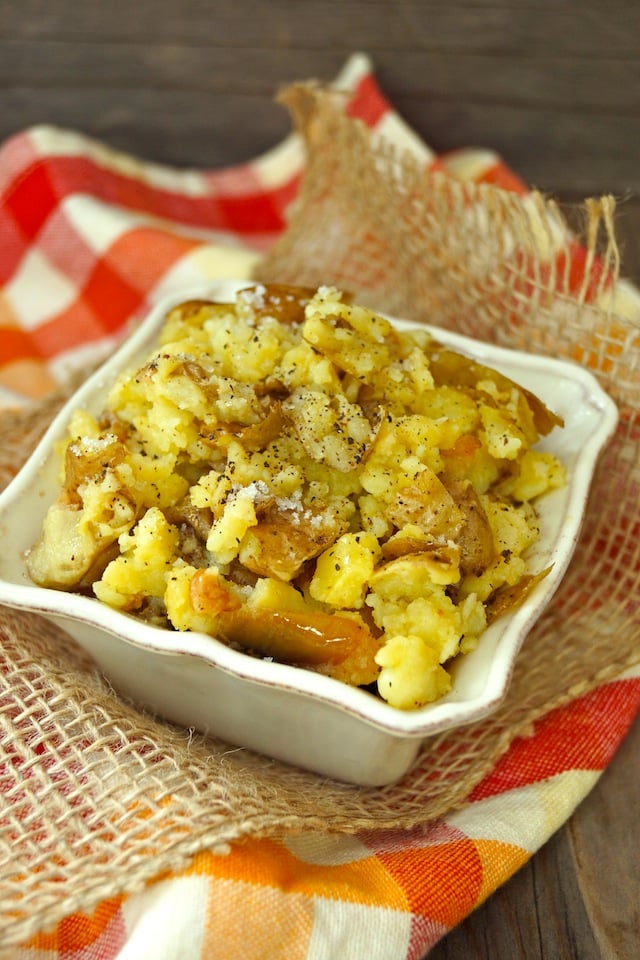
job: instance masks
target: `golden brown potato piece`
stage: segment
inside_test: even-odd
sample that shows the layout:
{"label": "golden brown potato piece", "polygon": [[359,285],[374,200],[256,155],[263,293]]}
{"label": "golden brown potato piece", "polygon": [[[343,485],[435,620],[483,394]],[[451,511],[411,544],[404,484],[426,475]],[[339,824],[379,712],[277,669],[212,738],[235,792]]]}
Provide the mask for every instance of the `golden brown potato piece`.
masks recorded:
{"label": "golden brown potato piece", "polygon": [[380,427],[380,417],[373,423],[368,419],[357,404],[353,404],[341,396],[329,396],[318,390],[298,388],[294,391],[284,404],[284,411],[306,452],[313,460],[345,473],[355,470],[367,457],[375,440]]}
{"label": "golden brown potato piece", "polygon": [[226,587],[217,571],[211,568],[198,570],[194,575],[190,587],[190,596],[191,602],[196,612],[214,615],[223,614],[237,610],[240,606],[240,599]]}
{"label": "golden brown potato piece", "polygon": [[299,515],[289,510],[283,510],[273,505],[266,510],[260,522],[245,534],[239,556],[241,563],[248,569],[259,576],[275,578],[289,582],[299,574],[306,561],[316,557],[348,528],[348,523],[330,514],[315,514],[312,522],[311,513],[302,524]]}
{"label": "golden brown potato piece", "polygon": [[204,299],[192,299],[183,302],[172,309],[168,315],[167,320],[170,321],[177,317],[183,320],[192,320],[200,315],[209,313],[224,308],[228,311],[233,309],[233,303],[215,303],[212,301]]}
{"label": "golden brown potato piece", "polygon": [[518,607],[530,594],[536,585],[548,575],[552,567],[546,568],[537,574],[529,574],[524,576],[513,586],[503,586],[494,591],[485,604],[487,615],[487,624],[491,623],[509,611]]}
{"label": "golden brown potato piece", "polygon": [[271,406],[265,417],[256,424],[218,423],[212,429],[204,425],[199,434],[207,445],[218,449],[227,447],[231,441],[236,440],[240,442],[245,450],[252,452],[264,449],[272,441],[276,439],[281,435],[285,422],[280,402],[276,401]]}
{"label": "golden brown potato piece", "polygon": [[316,611],[310,613],[295,611],[280,612],[267,610],[254,611],[243,608],[221,614],[218,620],[221,639],[249,648],[263,656],[290,663],[303,665],[357,686],[372,683],[380,672],[374,658],[380,643],[362,622],[343,616]]}
{"label": "golden brown potato piece", "polygon": [[458,509],[462,511],[464,519],[455,540],[460,549],[460,569],[463,576],[469,573],[478,577],[487,569],[497,556],[496,549],[490,524],[481,502],[473,487],[469,481],[449,481],[446,486]]}
{"label": "golden brown potato piece", "polygon": [[397,502],[388,508],[387,513],[390,520],[399,528],[412,524],[419,527],[435,539],[455,540],[464,522],[464,512],[457,507],[453,498],[437,475],[427,467],[417,474],[412,483],[399,488]]}
{"label": "golden brown potato piece", "polygon": [[[433,342],[428,349],[430,360],[430,368],[436,385],[446,384],[477,389],[478,383],[484,380],[493,381],[501,391],[510,391],[515,389],[526,402],[530,410],[533,422],[539,435],[546,435],[556,426],[563,426],[564,420],[546,407],[546,406],[537,396],[499,372]],[[535,442],[536,437],[531,437],[531,442]]]}
{"label": "golden brown potato piece", "polygon": [[284,324],[301,323],[304,319],[304,309],[315,294],[315,289],[281,284],[258,284],[242,290],[237,293],[237,306],[241,311],[244,305],[248,306],[252,315],[256,317],[270,316]]}
{"label": "golden brown potato piece", "polygon": [[114,436],[108,435],[104,439],[88,442],[80,440],[71,441],[68,445],[65,452],[65,470],[64,493],[66,502],[78,504],[82,501],[77,493],[78,487],[85,481],[121,463],[126,459],[128,452],[126,446]]}
{"label": "golden brown potato piece", "polygon": [[459,578],[459,550],[452,544],[431,544],[429,548],[413,553],[409,553],[387,560],[376,569],[370,580],[371,585],[377,590],[394,591],[398,594],[402,594],[403,590],[414,591],[417,596],[421,591],[421,585],[429,582],[444,585],[456,582]]}

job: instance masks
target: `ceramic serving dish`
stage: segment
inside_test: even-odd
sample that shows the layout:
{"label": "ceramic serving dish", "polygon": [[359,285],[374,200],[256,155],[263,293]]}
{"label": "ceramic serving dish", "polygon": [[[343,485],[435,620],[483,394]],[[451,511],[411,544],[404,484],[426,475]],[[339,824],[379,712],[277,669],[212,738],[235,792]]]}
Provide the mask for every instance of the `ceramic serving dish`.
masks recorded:
{"label": "ceramic serving dish", "polygon": [[551,598],[566,570],[578,537],[593,472],[600,451],[617,426],[617,408],[587,371],[569,363],[501,349],[438,329],[434,333],[442,343],[499,370],[533,392],[565,420],[565,429],[556,429],[540,444],[560,457],[568,469],[568,484],[539,500],[541,537],[528,556],[533,573],[553,563],[553,570],[520,606],[491,624],[475,650],[455,663],[452,690],[440,700],[414,712],[401,712],[367,692],[293,666],[253,658],[203,634],[176,632],[149,625],[89,597],[37,587],[28,578],[23,557],[27,549],[39,538],[44,513],[57,494],[58,464],[54,449],[75,407],[97,411],[116,374],[150,348],[169,308],[185,299],[200,298],[229,301],[246,281],[224,281],[184,291],[159,303],[119,351],[94,374],[63,408],[25,466],[0,497],[0,603],[37,612],[63,627],[92,655],[115,689],[162,717],[287,762],[352,783],[376,786],[394,782],[408,770],[424,740],[446,729],[478,720],[496,708],[504,697],[522,641]]}

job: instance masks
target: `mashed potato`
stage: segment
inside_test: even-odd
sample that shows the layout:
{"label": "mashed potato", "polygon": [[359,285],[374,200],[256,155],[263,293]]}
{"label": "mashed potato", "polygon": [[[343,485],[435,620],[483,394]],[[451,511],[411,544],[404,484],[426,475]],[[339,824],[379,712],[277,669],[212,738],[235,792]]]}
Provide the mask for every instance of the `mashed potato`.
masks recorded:
{"label": "mashed potato", "polygon": [[534,500],[565,481],[563,467],[553,455],[535,450],[537,439],[562,422],[535,397],[500,374],[441,346],[424,330],[400,333],[386,320],[327,286],[318,290],[260,285],[241,290],[233,304],[187,301],[169,312],[156,347],[139,367],[118,377],[98,418],[78,410],[64,446],[61,491],[27,560],[31,578],[42,586],[93,593],[100,601],[172,629],[207,632],[252,654],[279,659],[372,689],[397,709],[416,709],[449,691],[451,661],[473,648],[489,621],[517,600],[534,581],[524,556],[539,534]]}

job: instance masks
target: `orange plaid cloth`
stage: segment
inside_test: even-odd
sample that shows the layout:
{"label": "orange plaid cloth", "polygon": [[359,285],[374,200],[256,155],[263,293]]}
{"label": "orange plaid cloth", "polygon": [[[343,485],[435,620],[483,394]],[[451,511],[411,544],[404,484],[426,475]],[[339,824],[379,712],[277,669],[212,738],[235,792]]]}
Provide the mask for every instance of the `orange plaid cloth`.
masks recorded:
{"label": "orange plaid cloth", "polygon": [[[541,719],[530,737],[517,741],[473,792],[469,806],[437,822],[411,830],[362,833],[350,838],[316,834],[281,840],[259,840],[232,847],[226,854],[202,852],[183,871],[159,876],[141,892],[101,903],[92,915],[70,914],[54,931],[37,936],[14,951],[16,960],[178,960],[216,957],[309,960],[332,957],[390,960],[417,960],[517,870],[570,815],[610,761],[640,707],[640,671],[633,671]],[[0,400],[15,404],[25,396],[42,396],[76,369],[108,353],[132,323],[162,296],[196,282],[222,276],[246,277],[256,260],[285,227],[287,206],[295,196],[304,166],[303,146],[295,133],[269,153],[245,165],[221,171],[178,170],[134,159],[76,133],[39,126],[12,137],[0,151]],[[347,109],[379,135],[415,152],[425,163],[460,178],[489,182],[527,197],[527,187],[490,150],[464,150],[438,158],[397,115],[376,84],[368,58],[358,54],[350,59],[336,84],[350,92]],[[622,313],[640,316],[640,297],[632,286],[622,281],[607,292]],[[578,288],[585,278],[584,252],[575,244],[568,266],[572,283]],[[2,797],[2,757],[0,753],[0,802]]]}

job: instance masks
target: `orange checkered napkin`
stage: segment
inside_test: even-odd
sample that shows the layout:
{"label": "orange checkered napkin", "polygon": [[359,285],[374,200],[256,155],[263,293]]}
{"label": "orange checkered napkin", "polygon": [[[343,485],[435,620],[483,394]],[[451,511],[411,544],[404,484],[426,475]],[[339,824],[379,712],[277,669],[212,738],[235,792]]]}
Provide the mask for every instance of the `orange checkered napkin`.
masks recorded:
{"label": "orange checkered napkin", "polygon": [[[259,840],[231,847],[227,853],[200,852],[185,870],[160,876],[137,894],[102,902],[91,916],[76,913],[15,951],[15,960],[198,960],[202,958],[316,960],[338,957],[366,960],[417,960],[520,867],[570,815],[609,762],[640,708],[640,671],[632,671],[541,719],[528,738],[516,741],[473,792],[470,805],[448,817],[413,830],[363,833],[350,837],[315,834],[281,840]],[[212,277],[247,275],[258,257],[284,229],[287,206],[295,196],[304,166],[303,146],[295,134],[254,162],[223,171],[178,170],[132,158],[76,133],[39,126],[16,135],[0,148],[0,383],[5,403],[45,394],[76,370],[108,353],[136,319],[164,294]],[[415,152],[422,161],[464,179],[491,182],[527,197],[527,188],[490,150],[464,150],[438,158],[400,118],[378,89],[366,56],[354,55],[336,82],[351,93],[347,109],[380,135]],[[623,280],[614,289],[586,291],[586,295],[614,297],[618,311],[640,317],[640,296]],[[579,288],[586,275],[583,251],[575,245],[568,265],[572,282]]]}

